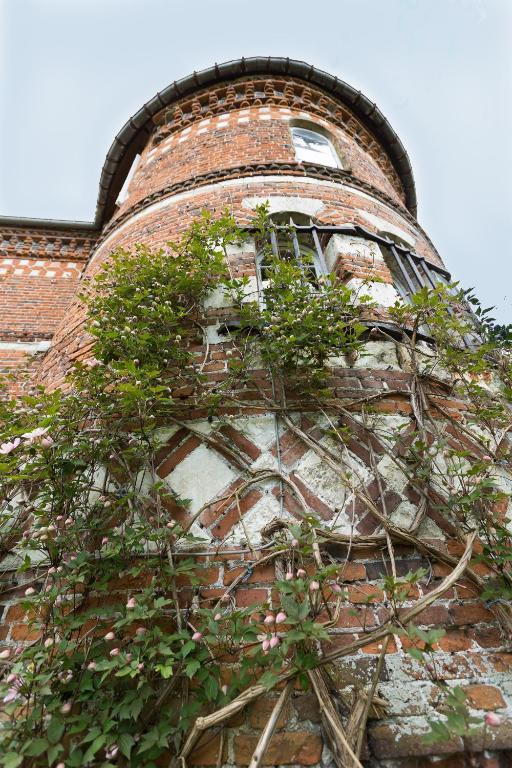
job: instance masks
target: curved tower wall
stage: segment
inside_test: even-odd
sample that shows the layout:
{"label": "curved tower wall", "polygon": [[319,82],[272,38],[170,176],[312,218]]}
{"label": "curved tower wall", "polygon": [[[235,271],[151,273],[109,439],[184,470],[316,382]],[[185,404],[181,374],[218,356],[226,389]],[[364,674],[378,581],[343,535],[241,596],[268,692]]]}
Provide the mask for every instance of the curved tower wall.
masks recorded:
{"label": "curved tower wall", "polygon": [[[435,266],[444,267],[439,255],[417,221],[410,200],[410,184],[397,169],[391,150],[345,102],[299,78],[239,77],[176,100],[157,113],[139,154],[123,201],[99,231],[82,278],[89,279],[117,246],[130,249],[139,242],[156,248],[178,238],[203,209],[220,214],[227,206],[240,224],[250,224],[256,204],[268,201],[272,213],[306,214],[318,225],[358,225],[373,234],[396,239]],[[247,549],[247,535],[257,551],[265,542],[261,529],[276,519],[295,520],[299,514],[295,499],[286,491],[281,502],[278,481],[265,479],[241,495],[239,504],[219,502],[242,483],[239,469],[196,436],[214,428],[192,404],[193,391],[185,387],[172,393],[195,432],[169,425],[158,469],[159,476],[178,496],[192,500],[186,516],[204,510],[192,530],[205,541],[205,580],[198,596],[206,603],[217,600],[236,576],[249,566],[250,574],[232,594],[238,608],[272,599],[273,565],[252,569],[258,555]],[[411,375],[403,369],[392,341],[369,341],[367,355],[356,361],[337,360],[332,370],[331,388],[340,401],[379,391],[394,391],[374,407],[382,438],[369,441],[356,414],[344,418],[351,435],[346,447],[368,495],[400,526],[413,519],[419,500],[413,488],[389,465],[385,434],[409,424]],[[475,712],[512,712],[511,690],[503,682],[511,666],[493,613],[478,600],[471,584],[463,579],[417,621],[426,628],[441,626],[448,630],[438,655],[441,679],[457,682],[469,692]],[[323,463],[270,413],[251,412],[249,395],[244,413],[232,413],[220,431],[224,440],[236,446],[252,469],[272,467],[289,476],[315,513],[328,524],[335,519],[339,531],[371,535],[379,523]],[[370,723],[364,755],[370,765],[403,768],[431,765],[430,756],[466,752],[461,738],[444,745],[427,745],[420,739],[436,709],[436,688],[427,672],[407,655],[405,641],[396,636],[389,644],[377,687],[385,713]],[[356,552],[342,573],[349,598],[343,607],[329,648],[341,648],[360,635],[364,627],[379,625],[386,601],[381,581],[390,566],[382,550]],[[347,282],[365,279],[383,309],[398,296],[379,241],[358,232],[333,234],[324,252],[328,267]],[[273,764],[330,765],[313,696],[296,692],[272,743],[269,758]],[[49,388],[60,386],[72,362],[89,356],[91,344],[83,328],[83,309],[76,300],[69,307],[39,370],[39,381]],[[233,346],[219,331],[230,307],[213,295],[203,308],[207,339],[193,349],[201,361],[209,351],[204,370],[210,384],[224,380]],[[274,702],[264,699],[228,724],[223,764],[247,765]],[[294,125],[307,127],[329,137],[341,163],[339,169],[297,160],[290,128]],[[349,696],[355,685],[370,684],[382,648],[375,643],[342,660],[336,672],[339,689]],[[411,589],[411,600],[439,585],[445,570],[405,545],[395,552],[400,573],[430,568],[429,580]],[[460,553],[453,531],[433,505],[418,533],[431,544],[452,554]],[[256,276],[255,244],[250,240],[241,248],[230,248],[228,256],[233,276]],[[304,432],[321,440],[330,426],[316,415],[306,412],[297,416]],[[213,738],[192,756],[191,765],[215,765],[219,743]],[[456,416],[464,407],[441,388],[431,393],[434,400]],[[486,736],[488,749],[508,749],[506,729]],[[378,485],[370,472],[371,461],[377,461],[383,479]],[[8,639],[15,638],[15,623],[8,627]],[[451,435],[455,445],[462,444],[460,435]]]}
{"label": "curved tower wall", "polygon": [[[177,238],[204,209],[220,214],[227,206],[240,224],[250,224],[257,204],[268,200],[271,212],[301,213],[311,217],[318,225],[358,224],[375,233],[397,238],[431,263],[443,266],[438,253],[406,205],[403,184],[379,140],[347,109],[318,90],[297,81],[234,81],[233,89],[245,97],[226,104],[227,85],[214,87],[193,99],[186,99],[156,115],[153,129],[134,164],[134,171],[124,199],[109,222],[103,227],[84,273],[89,278],[115,247],[131,248],[139,241],[157,248]],[[75,305],[55,337],[53,345],[42,366],[40,379],[48,386],[59,385],[70,363],[88,352],[88,343],[81,329],[81,309]],[[354,238],[350,241],[331,244],[330,269],[342,265],[346,274],[392,282],[378,247],[368,245]],[[305,126],[329,136],[341,166],[334,168],[297,161],[291,133],[292,125]],[[193,110],[202,100],[207,107]],[[377,297],[383,293],[376,288]]]}

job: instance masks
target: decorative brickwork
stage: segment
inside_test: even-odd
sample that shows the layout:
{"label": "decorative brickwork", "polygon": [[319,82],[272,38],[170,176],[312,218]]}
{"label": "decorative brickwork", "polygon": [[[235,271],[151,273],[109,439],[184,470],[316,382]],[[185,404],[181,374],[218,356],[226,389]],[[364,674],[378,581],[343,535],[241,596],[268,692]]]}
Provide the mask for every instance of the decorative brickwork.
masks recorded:
{"label": "decorative brickwork", "polygon": [[379,142],[348,109],[316,88],[292,79],[263,79],[245,78],[221,87],[199,91],[193,98],[180,101],[170,110],[164,110],[153,119],[158,126],[152,141],[156,146],[176,132],[189,127],[200,121],[203,129],[215,116],[219,122],[225,122],[231,112],[240,110],[250,116],[251,108],[268,112],[267,120],[277,115],[287,120],[292,112],[303,119],[318,118],[323,125],[326,121],[341,128],[348,136],[378,163],[384,174],[391,180],[398,194],[403,194],[399,180],[385,152]]}
{"label": "decorative brickwork", "polygon": [[[200,584],[177,583],[181,608],[212,607],[224,598],[232,609],[264,603],[279,610],[274,582],[284,574],[284,559],[264,560],[276,526],[303,519],[305,508],[332,532],[323,551],[347,593],[337,615],[334,592],[319,617],[327,622],[334,615],[330,641],[318,641],[319,654],[341,653],[331,670],[333,693],[345,721],[356,705],[362,686],[377,692],[360,758],[368,768],[505,768],[512,759],[512,647],[500,623],[500,606],[480,600],[486,569],[477,559],[482,547],[476,545],[469,570],[414,620],[424,631],[441,626],[447,633],[436,641],[436,669],[430,669],[408,653],[414,641],[397,630],[392,632],[386,649],[380,639],[364,642],[366,632],[387,622],[393,598],[385,581],[395,566],[398,577],[423,569],[402,603],[400,618],[420,599],[437,589],[465,551],[459,533],[447,519],[443,495],[412,482],[400,463],[415,435],[417,377],[399,345],[388,332],[389,307],[398,297],[382,243],[369,239],[368,233],[398,238],[433,266],[444,267],[438,252],[405,205],[405,189],[384,146],[348,107],[318,87],[287,76],[237,77],[182,98],[158,114],[122,204],[99,231],[22,226],[0,226],[0,372],[16,373],[15,392],[22,390],[20,370],[30,373],[29,384],[42,384],[49,390],[69,386],[65,377],[74,363],[91,358],[92,340],[85,330],[85,308],[77,296],[79,281],[86,288],[115,248],[132,251],[139,242],[158,249],[179,238],[204,209],[218,215],[228,206],[238,223],[250,227],[257,205],[267,200],[272,213],[300,214],[325,227],[351,224],[366,228],[368,236],[327,233],[321,245],[326,263],[339,281],[357,289],[364,280],[378,305],[367,325],[365,355],[331,358],[327,389],[337,408],[335,418],[295,400],[292,388],[283,392],[292,414],[287,420],[271,408],[274,383],[261,363],[250,371],[257,388],[240,383],[216,423],[205,405],[197,406],[198,391],[214,392],[227,382],[240,350],[228,331],[238,319],[232,301],[214,292],[202,306],[195,334],[182,343],[205,376],[201,384],[169,367],[166,382],[175,404],[175,420],[156,425],[166,435],[154,469],[168,492],[161,500],[166,516],[189,528],[203,543],[195,562],[201,564]],[[315,695],[295,687],[279,719],[262,764],[327,767],[335,765]],[[190,766],[248,766],[280,692],[271,692],[234,715],[221,730],[208,729],[186,760]],[[439,682],[464,689],[472,714],[499,713],[499,725],[439,744],[428,744],[422,737],[440,705]],[[441,373],[423,386],[437,427],[451,448],[482,460],[483,447],[464,421],[467,404],[453,394],[451,383]],[[9,568],[4,569],[0,642],[10,649],[40,638],[20,603],[26,583]],[[296,162],[289,127],[291,119],[316,124],[329,134],[341,161],[340,169]],[[247,277],[251,297],[258,296],[257,265],[259,246],[252,233],[244,244],[227,249],[226,267],[233,277]],[[149,578],[118,575],[105,594],[90,594],[87,605],[109,604],[149,584]],[[333,430],[343,435],[343,460],[351,468],[350,483],[340,480],[331,463]],[[389,541],[378,515],[389,518],[399,532],[392,564]],[[424,518],[413,543],[407,530],[421,507]],[[223,670],[226,681],[238,672],[231,657]],[[500,479],[502,490],[511,488],[507,465]],[[38,590],[44,587],[36,571],[29,575]]]}
{"label": "decorative brickwork", "polygon": [[47,349],[68,305],[76,293],[79,278],[95,238],[90,232],[68,229],[2,226],[0,221],[0,374],[17,373],[14,388],[20,392],[23,386],[19,371],[31,372],[38,364],[42,353]]}

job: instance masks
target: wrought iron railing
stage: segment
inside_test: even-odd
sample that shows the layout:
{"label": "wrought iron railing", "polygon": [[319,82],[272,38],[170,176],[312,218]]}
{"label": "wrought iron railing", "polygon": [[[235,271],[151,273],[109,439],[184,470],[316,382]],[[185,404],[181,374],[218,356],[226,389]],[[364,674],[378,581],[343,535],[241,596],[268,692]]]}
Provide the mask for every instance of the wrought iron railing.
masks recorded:
{"label": "wrought iron railing", "polygon": [[[450,284],[451,276],[447,270],[419,255],[415,252],[390,238],[375,234],[361,225],[351,224],[336,226],[310,224],[297,224],[291,216],[288,224],[274,223],[268,234],[267,248],[261,243],[257,244],[257,267],[258,293],[263,294],[268,264],[264,262],[270,251],[274,257],[293,259],[298,266],[308,274],[308,279],[312,284],[319,285],[319,278],[329,272],[324,254],[326,248],[332,236],[338,234],[351,236],[374,242],[380,246],[384,260],[391,273],[394,287],[404,302],[411,303],[413,295],[423,288],[435,288],[439,283]],[[472,347],[479,343],[478,323],[475,321],[475,332],[464,337],[465,346]],[[385,327],[389,333],[396,334],[396,329],[392,323],[374,320],[364,324]],[[422,325],[417,334],[419,338],[432,341],[429,329],[426,325]],[[470,307],[465,302],[460,307],[460,311],[476,319]],[[257,235],[258,229],[247,227],[246,232]],[[454,310],[448,307],[448,313],[453,314]]]}
{"label": "wrought iron railing", "polygon": [[[451,279],[450,273],[443,268],[427,260],[406,247],[388,238],[376,234],[359,225],[325,226],[312,223],[308,225],[295,224],[292,219],[289,225],[276,224],[270,230],[269,238],[272,254],[276,257],[293,258],[299,267],[318,277],[328,273],[324,252],[331,235],[340,234],[352,236],[375,242],[383,249],[383,256],[393,278],[393,285],[403,300],[410,303],[414,293],[424,287],[434,287],[440,282],[449,283]],[[264,251],[259,249],[258,278],[264,278],[265,265],[263,261]]]}

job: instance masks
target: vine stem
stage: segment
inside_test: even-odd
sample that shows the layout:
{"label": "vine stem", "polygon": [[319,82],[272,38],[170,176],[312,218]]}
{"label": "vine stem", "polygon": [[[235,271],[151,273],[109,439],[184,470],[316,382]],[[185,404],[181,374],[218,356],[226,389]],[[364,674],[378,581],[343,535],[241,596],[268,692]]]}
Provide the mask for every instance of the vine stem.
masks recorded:
{"label": "vine stem", "polygon": [[307,673],[317,699],[325,729],[331,743],[338,768],[364,768],[357,757],[352,748],[338,713],[334,705],[322,673],[320,669],[313,669]]}
{"label": "vine stem", "polygon": [[[248,705],[270,690],[268,686],[258,683],[244,691],[227,705],[209,715],[197,718],[181,751],[180,758],[186,759],[192,751],[201,733],[211,727],[217,726],[244,709]],[[417,601],[413,607],[405,611],[399,620],[403,623],[410,621],[447,591],[464,572],[471,558],[476,532],[472,531],[467,537],[464,553],[456,566],[448,576],[444,578],[440,585],[427,595]],[[393,634],[394,627],[390,620],[381,627],[369,633],[363,638],[359,639],[344,647],[318,658],[316,666],[324,666],[352,653],[371,642],[385,639],[389,634]],[[272,687],[296,678],[297,670],[292,668],[278,676]]]}
{"label": "vine stem", "polygon": [[266,725],[261,734],[249,764],[249,768],[260,768],[264,756],[266,752],[273,734],[277,725],[279,718],[289,699],[293,686],[293,681],[288,681],[285,686],[274,707],[270,717]]}

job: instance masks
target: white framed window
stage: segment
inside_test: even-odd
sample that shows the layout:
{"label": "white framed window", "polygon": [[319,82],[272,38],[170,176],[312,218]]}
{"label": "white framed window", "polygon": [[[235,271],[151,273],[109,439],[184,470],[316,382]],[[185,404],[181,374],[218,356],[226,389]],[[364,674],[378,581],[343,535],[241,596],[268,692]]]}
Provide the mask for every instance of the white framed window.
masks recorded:
{"label": "white framed window", "polygon": [[141,160],[141,155],[137,154],[134,159],[116,200],[116,205],[120,206],[127,199],[128,195],[129,187],[134,175]]}
{"label": "white framed window", "polygon": [[323,134],[318,131],[300,126],[292,126],[291,129],[292,138],[297,160],[301,162],[313,163],[330,167],[340,167],[340,162],[331,141]]}

